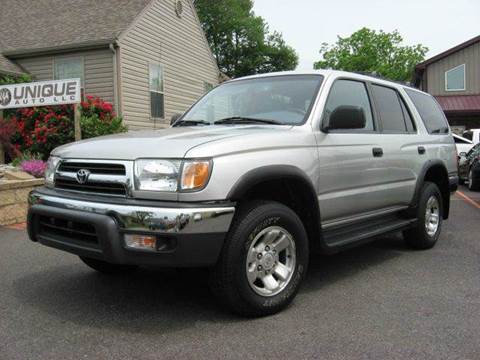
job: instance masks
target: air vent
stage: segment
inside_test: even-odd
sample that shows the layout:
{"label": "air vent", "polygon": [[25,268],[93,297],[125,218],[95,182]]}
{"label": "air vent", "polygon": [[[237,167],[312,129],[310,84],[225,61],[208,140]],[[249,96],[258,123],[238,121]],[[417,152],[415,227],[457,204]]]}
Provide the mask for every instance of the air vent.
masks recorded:
{"label": "air vent", "polygon": [[182,17],[181,16],[183,12],[183,4],[181,0],[177,0],[176,2],[175,0],[175,11],[178,17]]}

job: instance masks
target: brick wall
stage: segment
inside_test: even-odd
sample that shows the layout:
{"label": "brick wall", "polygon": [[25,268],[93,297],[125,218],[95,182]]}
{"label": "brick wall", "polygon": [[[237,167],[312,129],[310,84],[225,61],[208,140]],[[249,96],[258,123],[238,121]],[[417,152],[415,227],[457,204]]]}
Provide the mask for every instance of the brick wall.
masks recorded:
{"label": "brick wall", "polygon": [[25,222],[28,208],[28,195],[30,191],[44,183],[43,179],[32,179],[34,180],[12,181],[0,181],[0,225],[7,225]]}

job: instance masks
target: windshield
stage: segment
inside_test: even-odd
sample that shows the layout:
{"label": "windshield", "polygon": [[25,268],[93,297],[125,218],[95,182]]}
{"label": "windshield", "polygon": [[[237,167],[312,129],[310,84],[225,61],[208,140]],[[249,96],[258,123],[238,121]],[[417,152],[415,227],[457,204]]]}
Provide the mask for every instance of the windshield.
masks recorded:
{"label": "windshield", "polygon": [[190,109],[183,118],[174,125],[179,126],[183,124],[192,125],[210,125],[216,123],[230,124],[235,123],[255,123],[287,125],[298,125],[304,123],[308,116],[317,92],[323,79],[322,75],[286,75],[242,80],[226,83],[212,90]]}

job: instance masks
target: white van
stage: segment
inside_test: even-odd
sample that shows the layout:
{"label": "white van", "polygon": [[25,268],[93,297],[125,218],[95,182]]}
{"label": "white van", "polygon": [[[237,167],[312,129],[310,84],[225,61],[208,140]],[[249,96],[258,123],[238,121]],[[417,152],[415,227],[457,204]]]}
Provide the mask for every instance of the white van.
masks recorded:
{"label": "white van", "polygon": [[470,129],[463,132],[463,137],[468,139],[472,141],[474,145],[480,142],[480,129]]}

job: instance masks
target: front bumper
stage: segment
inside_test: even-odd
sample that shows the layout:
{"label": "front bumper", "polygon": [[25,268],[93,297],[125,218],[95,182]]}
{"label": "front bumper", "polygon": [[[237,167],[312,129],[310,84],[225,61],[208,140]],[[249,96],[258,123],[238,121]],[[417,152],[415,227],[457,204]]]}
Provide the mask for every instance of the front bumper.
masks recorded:
{"label": "front bumper", "polygon": [[[235,211],[234,204],[203,204],[195,205],[189,204],[149,202],[140,204],[136,201],[110,202],[101,202],[98,198],[94,200],[81,197],[72,198],[68,193],[41,188],[31,192],[29,197],[28,232],[31,240],[81,256],[93,258],[119,264],[166,266],[171,267],[208,266],[216,263]],[[171,245],[166,248],[154,252],[127,248],[124,239],[125,234],[155,235],[157,239]]]}

